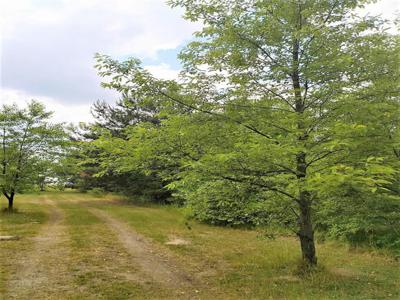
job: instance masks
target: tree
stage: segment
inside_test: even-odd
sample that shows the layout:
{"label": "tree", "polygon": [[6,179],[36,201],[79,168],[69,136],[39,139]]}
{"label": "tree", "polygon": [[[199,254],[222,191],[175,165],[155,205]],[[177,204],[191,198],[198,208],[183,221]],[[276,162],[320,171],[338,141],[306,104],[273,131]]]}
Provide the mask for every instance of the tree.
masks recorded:
{"label": "tree", "polygon": [[170,195],[169,191],[164,188],[164,184],[158,175],[154,173],[148,174],[141,169],[131,168],[115,168],[116,164],[112,162],[113,159],[121,161],[117,155],[112,155],[108,150],[108,144],[104,140],[100,138],[101,133],[107,136],[107,142],[116,143],[110,147],[116,151],[120,141],[127,141],[129,134],[128,127],[135,127],[142,123],[148,123],[157,127],[160,123],[159,112],[157,107],[151,102],[147,102],[140,98],[135,98],[121,90],[121,98],[113,106],[102,101],[97,101],[92,107],[92,113],[95,119],[94,123],[76,129],[74,134],[78,151],[75,154],[79,155],[75,159],[79,160],[78,165],[81,171],[77,181],[77,186],[82,190],[88,190],[94,188],[100,188],[106,191],[110,191],[120,193],[130,197],[135,196],[135,200],[152,201],[162,203],[167,201]]}
{"label": "tree", "polygon": [[43,165],[47,165],[47,170],[49,161],[55,161],[62,151],[60,147],[65,143],[65,136],[61,124],[52,124],[48,121],[52,113],[45,111],[45,107],[40,102],[30,101],[25,109],[18,108],[16,105],[3,105],[0,110],[1,150],[0,156],[1,166],[0,188],[2,193],[8,200],[8,209],[12,212],[14,201],[15,193],[31,188],[42,176]]}
{"label": "tree", "polygon": [[[388,155],[396,145],[391,132],[398,129],[399,101],[399,62],[396,55],[399,48],[398,39],[384,31],[385,22],[375,17],[358,17],[354,12],[367,1],[294,0],[250,1],[229,0],[225,1],[175,0],[169,2],[173,6],[184,6],[187,19],[203,22],[204,27],[180,55],[184,68],[180,82],[158,80],[145,71],[135,58],[121,64],[106,56],[97,56],[101,76],[115,75],[105,86],[145,98],[171,114],[171,107],[184,107],[177,118],[198,124],[198,113],[208,115],[198,127],[189,132],[170,118],[163,122],[164,126],[171,126],[170,134],[184,139],[189,152],[202,153],[189,162],[181,163],[181,172],[173,186],[186,193],[191,193],[203,184],[218,181],[227,181],[259,189],[264,195],[283,202],[282,208],[294,215],[303,258],[309,266],[317,265],[314,237],[313,215],[330,190],[339,189],[345,181],[369,192],[386,192],[396,173],[396,165]],[[389,117],[394,121],[390,130],[384,130],[379,121]],[[205,132],[211,134],[198,149],[196,140]]]}
{"label": "tree", "polygon": [[122,99],[118,100],[114,106],[102,101],[95,102],[92,107],[92,114],[95,119],[94,125],[97,127],[109,130],[114,136],[119,136],[123,137],[125,128],[129,126],[138,124],[141,122],[149,122],[156,125],[160,123],[160,120],[156,117],[159,112],[157,108],[152,105],[145,105],[138,100],[130,98],[128,95],[123,95]]}

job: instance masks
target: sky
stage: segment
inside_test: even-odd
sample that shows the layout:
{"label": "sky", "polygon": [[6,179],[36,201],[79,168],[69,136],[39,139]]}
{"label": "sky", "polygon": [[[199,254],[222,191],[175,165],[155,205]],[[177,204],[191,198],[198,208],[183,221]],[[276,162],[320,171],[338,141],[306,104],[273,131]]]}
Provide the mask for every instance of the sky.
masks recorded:
{"label": "sky", "polygon": [[[113,58],[122,60],[131,56],[140,58],[146,68],[156,76],[169,79],[177,76],[180,66],[176,56],[182,48],[191,38],[193,32],[200,29],[200,25],[184,20],[180,9],[170,9],[162,0],[0,0],[0,104],[14,102],[23,107],[32,98],[45,104],[48,109],[54,111],[53,120],[57,122],[91,121],[90,105],[97,100],[104,100],[112,104],[119,96],[113,92],[100,87],[101,80],[94,69],[94,53],[110,54]],[[386,18],[393,18],[393,13],[400,9],[400,0],[383,0],[369,6],[360,13],[379,14]]]}

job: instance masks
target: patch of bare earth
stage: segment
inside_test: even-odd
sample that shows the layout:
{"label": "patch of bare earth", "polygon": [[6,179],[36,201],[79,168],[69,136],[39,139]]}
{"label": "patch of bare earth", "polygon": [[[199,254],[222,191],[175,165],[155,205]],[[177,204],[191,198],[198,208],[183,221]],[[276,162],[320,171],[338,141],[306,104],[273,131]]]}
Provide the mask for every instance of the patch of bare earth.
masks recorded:
{"label": "patch of bare earth", "polygon": [[161,284],[170,289],[174,290],[177,294],[189,299],[199,298],[201,293],[201,289],[196,279],[181,268],[175,259],[169,254],[161,250],[150,242],[148,239],[134,231],[126,224],[114,218],[105,212],[91,207],[90,212],[105,222],[114,232],[127,251],[131,256],[132,264],[138,266],[140,270],[156,282]]}
{"label": "patch of bare earth", "polygon": [[170,236],[168,241],[164,244],[169,245],[176,246],[183,245],[187,245],[191,244],[191,242],[182,238],[175,236]]}
{"label": "patch of bare earth", "polygon": [[62,295],[68,288],[68,278],[67,263],[64,261],[69,257],[68,249],[65,245],[68,238],[63,222],[64,216],[62,210],[56,206],[54,202],[47,199],[43,202],[49,206],[49,219],[47,223],[43,225],[38,235],[33,238],[34,242],[33,249],[26,253],[22,252],[22,256],[18,258],[18,263],[16,267],[16,271],[11,274],[7,286],[7,292],[6,299],[56,299],[58,295]]}
{"label": "patch of bare earth", "polygon": [[299,277],[291,275],[284,275],[282,276],[278,276],[273,278],[274,281],[283,282],[299,282],[301,281]]}
{"label": "patch of bare earth", "polygon": [[351,270],[345,268],[341,268],[337,267],[336,268],[332,268],[331,271],[334,274],[343,277],[358,277],[362,275],[361,273]]}

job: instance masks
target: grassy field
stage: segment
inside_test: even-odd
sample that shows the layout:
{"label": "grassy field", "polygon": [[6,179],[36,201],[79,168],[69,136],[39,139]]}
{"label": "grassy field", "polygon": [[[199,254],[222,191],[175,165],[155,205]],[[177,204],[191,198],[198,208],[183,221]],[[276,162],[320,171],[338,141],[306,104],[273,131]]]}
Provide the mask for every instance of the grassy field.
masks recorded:
{"label": "grassy field", "polygon": [[360,249],[351,249],[345,245],[331,242],[318,244],[319,270],[311,275],[299,275],[298,270],[300,253],[297,240],[289,236],[280,236],[275,239],[265,239],[261,231],[233,229],[209,226],[186,220],[181,210],[174,207],[148,207],[131,205],[115,197],[73,193],[45,193],[19,196],[16,200],[17,214],[0,214],[0,235],[18,235],[19,241],[0,241],[0,299],[400,299],[400,263],[389,255],[379,251]]}

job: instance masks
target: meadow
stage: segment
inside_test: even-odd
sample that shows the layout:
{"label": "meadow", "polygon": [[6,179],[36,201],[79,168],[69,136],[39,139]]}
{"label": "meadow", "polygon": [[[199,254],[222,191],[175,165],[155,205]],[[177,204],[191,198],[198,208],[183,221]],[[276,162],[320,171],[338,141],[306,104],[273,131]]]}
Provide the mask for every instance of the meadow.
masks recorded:
{"label": "meadow", "polygon": [[319,261],[319,269],[309,274],[300,273],[301,255],[296,238],[284,231],[277,231],[274,238],[267,238],[265,229],[238,229],[210,226],[187,219],[183,210],[175,206],[134,205],[116,196],[86,194],[71,192],[50,192],[38,194],[26,194],[18,197],[16,213],[1,213],[0,218],[0,236],[17,235],[18,240],[0,241],[0,299],[400,299],[400,264],[392,254],[379,250],[349,247],[345,244],[331,241],[319,242],[317,246]]}

